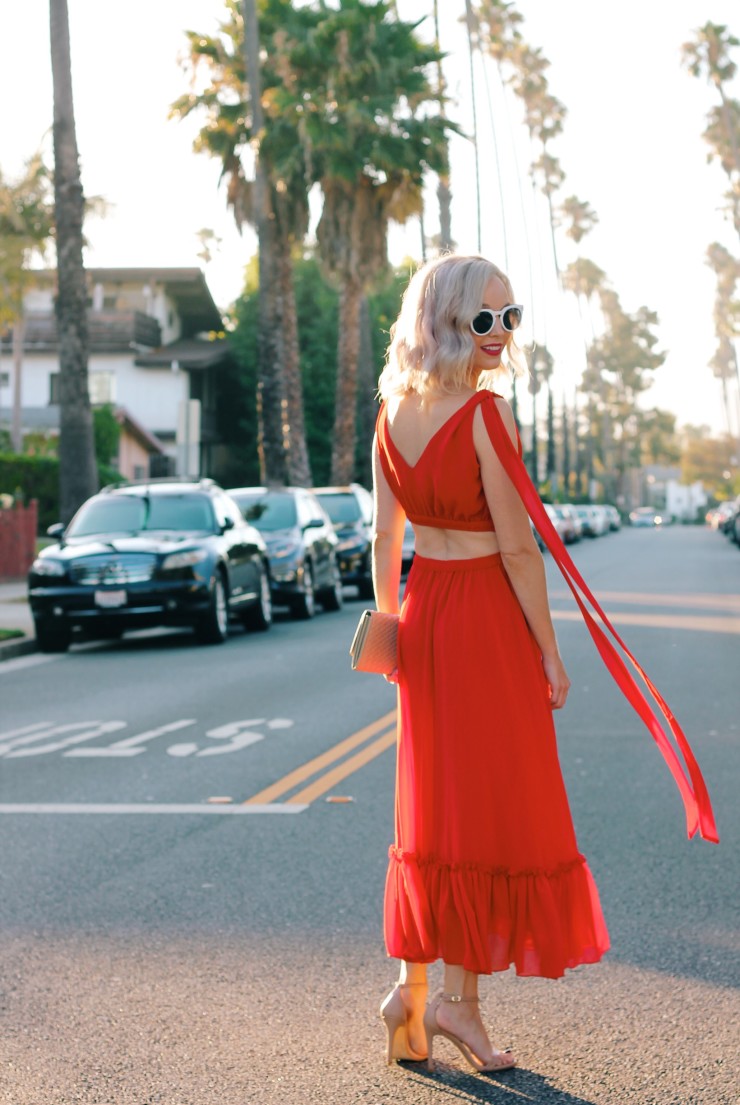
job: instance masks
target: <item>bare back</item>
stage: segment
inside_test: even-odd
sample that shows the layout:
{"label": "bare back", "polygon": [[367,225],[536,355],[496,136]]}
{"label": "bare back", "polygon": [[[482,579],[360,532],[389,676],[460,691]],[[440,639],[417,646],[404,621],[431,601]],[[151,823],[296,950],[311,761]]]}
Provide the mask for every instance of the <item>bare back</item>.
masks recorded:
{"label": "bare back", "polygon": [[[502,471],[484,426],[481,412],[477,408],[473,413],[473,440],[487,503],[493,523],[485,530],[462,529],[456,526],[425,525],[412,518],[418,554],[431,558],[445,560],[474,558],[504,551],[508,542],[514,552],[531,539],[528,519],[517,496],[508,494],[508,478]],[[429,460],[427,454],[442,430],[476,394],[471,388],[458,393],[426,399],[423,404],[417,395],[406,395],[387,402],[386,428],[395,449],[409,469],[414,469],[422,459]],[[435,464],[445,464],[445,456],[441,453],[432,458]],[[383,490],[378,488],[378,510],[383,510]],[[501,403],[510,416],[508,405],[502,400],[495,400]]]}

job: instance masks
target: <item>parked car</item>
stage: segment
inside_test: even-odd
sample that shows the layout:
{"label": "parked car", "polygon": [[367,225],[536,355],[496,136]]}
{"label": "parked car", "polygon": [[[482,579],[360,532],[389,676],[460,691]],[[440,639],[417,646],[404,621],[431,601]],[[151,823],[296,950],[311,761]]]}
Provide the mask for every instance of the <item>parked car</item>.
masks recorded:
{"label": "parked car", "polygon": [[722,530],[725,522],[729,516],[734,514],[738,506],[735,501],[727,500],[720,503],[714,508],[707,512],[706,520],[713,530]]}
{"label": "parked car", "polygon": [[605,504],[603,508],[606,514],[609,524],[609,529],[613,532],[619,531],[621,528],[621,517],[617,508],[611,504]]}
{"label": "parked car", "polygon": [[328,611],[341,609],[343,602],[342,583],[337,554],[338,540],[331,521],[314,493],[304,488],[268,489],[264,487],[242,487],[228,490],[229,495],[234,499],[247,521],[258,529],[266,542],[270,565],[270,576],[273,603],[288,606],[295,617],[307,619],[314,615],[317,601]]}
{"label": "parked car", "polygon": [[600,529],[598,522],[598,517],[593,514],[591,505],[579,504],[573,508],[581,524],[582,531],[582,535],[588,537],[595,537],[599,535]]}
{"label": "parked car", "polygon": [[46,531],[58,542],[45,548],[31,566],[28,579],[29,600],[40,650],[59,653],[69,648],[75,628],[94,638],[117,637],[127,630],[163,625],[190,625],[203,643],[219,643],[226,639],[230,614],[252,628],[267,629],[272,620],[269,562],[265,542],[257,530],[246,523],[235,503],[214,481],[155,480],[107,488],[85,501],[67,527],[57,522]]}
{"label": "parked car", "polygon": [[630,512],[629,517],[630,525],[636,527],[656,527],[662,525],[664,521],[662,515],[653,507],[646,506],[636,508]]}
{"label": "parked car", "polygon": [[565,521],[559,514],[555,506],[548,503],[543,503],[544,509],[562,541],[566,542],[566,533],[567,527]]}
{"label": "parked car", "polygon": [[402,564],[401,571],[402,577],[408,576],[415,554],[415,536],[412,523],[406,518],[403,540],[402,551]]}
{"label": "parked car", "polygon": [[725,513],[720,524],[719,529],[732,541],[740,544],[740,496],[731,505],[730,509]]}
{"label": "parked car", "polygon": [[571,506],[567,504],[556,504],[553,508],[560,527],[559,531],[565,544],[570,544],[580,540],[582,533],[582,525],[580,520]]}
{"label": "parked car", "polygon": [[359,599],[373,599],[371,552],[371,537],[373,502],[371,493],[359,484],[354,483],[347,486],[314,488],[314,493],[331,520],[338,538],[337,554],[343,584],[356,585]]}
{"label": "parked car", "polygon": [[543,554],[546,550],[546,545],[539,532],[530,518],[530,525],[533,536],[540,550]]}

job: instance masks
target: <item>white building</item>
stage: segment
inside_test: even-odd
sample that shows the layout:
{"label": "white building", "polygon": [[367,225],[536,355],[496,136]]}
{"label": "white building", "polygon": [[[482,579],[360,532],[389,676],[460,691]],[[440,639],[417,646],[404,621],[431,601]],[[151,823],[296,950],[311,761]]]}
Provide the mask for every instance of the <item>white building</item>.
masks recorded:
{"label": "white building", "polygon": [[[208,470],[211,452],[216,442],[215,410],[217,369],[231,356],[225,339],[212,336],[224,330],[222,320],[200,269],[144,268],[136,269],[89,269],[87,275],[90,289],[88,319],[88,373],[91,404],[113,404],[123,433],[118,461],[121,472],[130,478],[183,471],[182,448],[178,448],[178,420],[182,421],[183,404],[195,399],[200,404],[199,473]],[[59,378],[56,319],[54,313],[56,270],[43,270],[25,300],[26,323],[21,380],[21,419],[24,432],[59,430],[58,390]],[[12,422],[13,384],[12,334],[6,333],[0,342],[0,428],[9,429]]]}

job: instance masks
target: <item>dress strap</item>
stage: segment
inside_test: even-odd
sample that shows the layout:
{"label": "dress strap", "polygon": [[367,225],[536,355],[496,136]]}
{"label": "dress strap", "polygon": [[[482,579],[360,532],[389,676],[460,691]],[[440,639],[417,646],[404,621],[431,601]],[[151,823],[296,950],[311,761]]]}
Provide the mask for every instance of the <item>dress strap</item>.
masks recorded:
{"label": "dress strap", "polygon": [[[616,631],[576,567],[548,516],[523,462],[512,442],[496,404],[494,400],[482,404],[483,417],[490,438],[498,457],[516,488],[529,515],[550,551],[575,598],[590,634],[603,661],[620,689],[647,727],[661,752],[681,794],[686,814],[688,835],[691,839],[698,832],[707,841],[718,843],[719,839],[710,799],[702,774],[686,737],[670,709],[642,667]],[[653,697],[685,760],[686,769],[682,764],[653,708],[640,689],[612,642],[587,608],[588,603],[641,677]]]}

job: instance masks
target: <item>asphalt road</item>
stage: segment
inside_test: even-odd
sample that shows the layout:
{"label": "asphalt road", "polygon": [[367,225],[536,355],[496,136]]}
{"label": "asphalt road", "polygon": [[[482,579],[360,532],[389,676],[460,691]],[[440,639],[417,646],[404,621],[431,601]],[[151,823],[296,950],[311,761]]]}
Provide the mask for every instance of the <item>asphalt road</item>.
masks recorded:
{"label": "asphalt road", "polygon": [[381,680],[349,671],[347,649],[361,603],[301,624],[281,617],[267,635],[235,631],[223,647],[198,647],[186,633],[151,634],[75,649],[63,657],[30,656],[0,664],[0,1101],[5,1105],[199,1105],[495,1102],[571,1105],[736,1105],[738,1098],[738,804],[740,721],[740,553],[718,534],[694,529],[629,531],[576,546],[573,556],[678,716],[699,758],[713,798],[722,840],[720,847],[686,839],[681,802],[653,742],[609,680],[551,562],[548,566],[558,633],[574,685],[567,709],[558,716],[559,747],[578,835],[599,887],[614,947],[601,964],[576,970],[558,982],[497,975],[483,984],[484,1010],[499,1045],[515,1044],[521,1067],[493,1078],[471,1074],[451,1047],[435,1076],[418,1065],[386,1068],[377,1005],[397,974],[382,945],[382,889],[393,820],[392,689]]}

